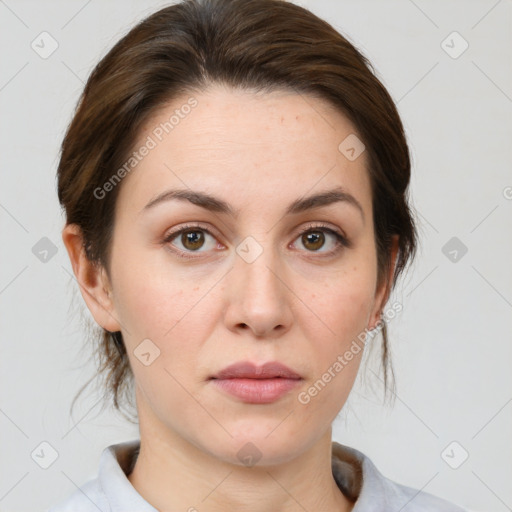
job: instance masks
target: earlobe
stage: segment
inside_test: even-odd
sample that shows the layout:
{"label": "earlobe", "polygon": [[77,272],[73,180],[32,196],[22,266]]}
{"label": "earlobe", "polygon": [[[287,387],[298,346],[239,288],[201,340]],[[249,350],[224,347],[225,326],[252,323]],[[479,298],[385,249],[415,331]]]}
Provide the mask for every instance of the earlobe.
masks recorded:
{"label": "earlobe", "polygon": [[120,331],[121,327],[116,315],[113,300],[110,284],[106,272],[102,266],[90,261],[86,256],[84,247],[82,234],[79,226],[75,224],[67,224],[62,231],[62,239],[68,253],[75,277],[78,283],[82,296],[95,320],[100,326],[111,332]]}

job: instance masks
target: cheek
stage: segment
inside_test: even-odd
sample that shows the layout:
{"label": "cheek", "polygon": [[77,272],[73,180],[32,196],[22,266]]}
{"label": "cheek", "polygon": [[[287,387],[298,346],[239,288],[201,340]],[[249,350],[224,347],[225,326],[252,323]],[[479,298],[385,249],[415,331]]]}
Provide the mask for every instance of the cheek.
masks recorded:
{"label": "cheek", "polygon": [[307,339],[314,341],[315,351],[315,378],[321,380],[320,387],[325,383],[328,390],[318,394],[317,406],[332,407],[331,400],[342,403],[349,393],[356,376],[364,349],[364,334],[367,327],[374,296],[373,273],[353,265],[350,269],[341,273],[319,292],[310,295],[310,307],[319,317],[312,319],[305,328],[308,332]]}
{"label": "cheek", "polygon": [[184,275],[174,272],[164,272],[161,264],[156,266],[153,262],[140,259],[135,262],[128,258],[117,264],[115,273],[112,277],[115,294],[115,311],[131,343],[136,345],[146,338],[153,339],[159,345],[172,345],[171,341],[177,334],[187,328],[188,337],[192,337],[192,330],[197,327],[197,322],[190,320],[193,316],[195,306],[200,300],[204,290]]}
{"label": "cheek", "polygon": [[[115,308],[129,337],[138,336],[160,338],[166,330],[170,329],[179,318],[179,306],[182,302],[183,291],[171,285],[166,285],[162,282],[158,282],[155,275],[146,272],[128,273],[119,272],[117,281],[114,285],[116,293],[116,301]],[[173,304],[172,309],[168,304]]]}
{"label": "cheek", "polygon": [[[183,390],[170,376],[169,371],[181,382],[193,378],[197,373],[196,363],[205,340],[209,338],[219,317],[219,300],[215,300],[215,295],[210,282],[199,282],[198,278],[170,267],[166,270],[161,261],[154,263],[146,259],[146,263],[128,264],[128,257],[123,264],[118,265],[115,277],[114,288],[117,297],[116,312],[125,332],[124,338],[136,379],[151,397],[154,389],[156,396],[173,394],[178,402],[188,398],[181,395]],[[148,368],[141,363],[137,356],[146,351],[146,347],[158,355]],[[144,346],[140,343],[147,339],[151,340],[156,347],[146,341]],[[138,272],[133,272],[133,268],[138,268]]]}
{"label": "cheek", "polygon": [[319,293],[315,293],[311,295],[312,308],[318,315],[321,321],[327,326],[326,333],[330,335],[340,343],[346,343],[350,337],[356,335],[367,327],[367,323],[374,300],[374,283],[371,275],[359,272],[356,266],[344,272],[339,279],[333,280]]}

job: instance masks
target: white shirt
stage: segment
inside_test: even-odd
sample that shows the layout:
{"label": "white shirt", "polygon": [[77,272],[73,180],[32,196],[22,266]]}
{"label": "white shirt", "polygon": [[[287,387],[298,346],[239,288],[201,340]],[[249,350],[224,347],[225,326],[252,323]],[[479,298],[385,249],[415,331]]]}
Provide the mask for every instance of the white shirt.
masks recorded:
{"label": "white shirt", "polygon": [[[369,458],[358,450],[332,441],[332,465],[333,475],[339,487],[347,497],[353,496],[355,502],[352,512],[466,512],[468,511],[436,496],[392,481],[383,476]],[[101,455],[98,476],[73,492],[66,500],[47,510],[47,512],[159,512],[141,497],[127,478],[134,466],[140,445],[140,439],[130,441],[111,445],[104,449]]]}

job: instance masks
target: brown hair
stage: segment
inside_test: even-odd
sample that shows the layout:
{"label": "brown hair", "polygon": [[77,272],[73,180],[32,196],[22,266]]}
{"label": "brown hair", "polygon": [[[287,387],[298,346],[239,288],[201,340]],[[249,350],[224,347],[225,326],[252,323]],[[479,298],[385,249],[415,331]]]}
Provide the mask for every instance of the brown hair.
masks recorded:
{"label": "brown hair", "polygon": [[[142,125],[156,109],[180,94],[205,91],[214,82],[235,88],[260,91],[289,90],[326,100],[350,119],[366,147],[371,182],[379,283],[388,276],[392,235],[399,235],[399,251],[392,281],[387,283],[391,290],[416,249],[416,229],[408,204],[407,193],[410,177],[410,157],[402,123],[392,99],[377,77],[370,63],[352,44],[329,24],[302,7],[280,0],[187,0],[162,9],[146,18],[126,34],[101,60],[90,75],[62,144],[58,173],[58,199],[65,210],[68,224],[77,224],[82,230],[84,249],[89,260],[103,266],[109,275],[109,262],[116,198],[121,184],[99,201],[94,194],[126,160]],[[115,408],[120,411],[120,395],[124,392],[130,401],[133,376],[121,334],[102,331],[95,353],[99,358],[99,374],[105,374],[107,392],[111,392]],[[387,392],[389,356],[386,322],[382,324],[384,383]]]}

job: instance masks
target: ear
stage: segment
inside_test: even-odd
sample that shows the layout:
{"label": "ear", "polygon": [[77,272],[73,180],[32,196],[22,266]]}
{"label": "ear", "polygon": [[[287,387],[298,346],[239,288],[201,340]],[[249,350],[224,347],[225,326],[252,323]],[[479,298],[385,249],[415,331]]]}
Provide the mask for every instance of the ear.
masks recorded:
{"label": "ear", "polygon": [[102,266],[93,263],[86,257],[81,230],[79,226],[75,224],[67,224],[62,231],[62,238],[70,259],[74,274],[79,285],[81,293],[89,310],[98,324],[105,329],[111,332],[120,331],[121,327],[116,315],[112,298],[112,290],[105,270]]}
{"label": "ear", "polygon": [[374,306],[371,313],[369,321],[368,329],[372,329],[376,328],[381,318],[382,312],[391,292],[393,276],[396,264],[398,252],[398,246],[399,236],[393,234],[391,244],[391,256],[389,271],[387,276],[385,276],[377,290],[374,301]]}

